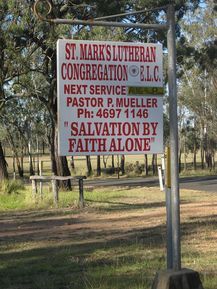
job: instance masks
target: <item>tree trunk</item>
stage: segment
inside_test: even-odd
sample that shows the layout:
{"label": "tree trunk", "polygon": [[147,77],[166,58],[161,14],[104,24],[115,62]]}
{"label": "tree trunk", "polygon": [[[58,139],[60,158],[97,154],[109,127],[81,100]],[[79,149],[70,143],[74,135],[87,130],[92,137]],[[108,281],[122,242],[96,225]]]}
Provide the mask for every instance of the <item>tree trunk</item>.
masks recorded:
{"label": "tree trunk", "polygon": [[[61,156],[61,158],[58,154],[58,144],[57,139],[58,141],[57,129],[57,125],[54,124],[54,122],[52,122],[52,126],[50,135],[48,135],[48,142],[50,146],[50,150],[51,164],[52,173],[57,176],[69,176],[71,175],[70,172],[68,165],[67,159],[65,156]],[[60,186],[64,189],[71,190],[71,181],[69,180],[65,181],[62,181],[58,182],[58,186]]]}
{"label": "tree trunk", "polygon": [[51,169],[53,174],[55,175],[59,174],[57,172],[57,167],[55,155],[55,151],[54,140],[55,139],[51,140],[50,145],[50,149],[51,165]]}
{"label": "tree trunk", "polygon": [[197,153],[196,144],[194,144],[193,158],[193,166],[195,171],[197,168],[197,161],[196,157]]}
{"label": "tree trunk", "polygon": [[[4,71],[4,67],[6,67],[4,62],[5,60],[5,49],[6,47],[5,38],[3,35],[2,30],[2,26],[1,24],[0,39],[0,101],[1,99],[0,105],[0,109],[2,109],[4,105],[4,87],[3,83],[6,76]],[[8,179],[7,162],[6,162],[4,153],[1,141],[0,142],[0,181],[5,180],[3,179]],[[2,2],[1,3],[2,5]]]}
{"label": "tree trunk", "polygon": [[7,163],[5,159],[4,153],[3,151],[2,144],[0,141],[0,181],[5,180],[3,179],[8,179]]}
{"label": "tree trunk", "polygon": [[208,152],[207,150],[206,155],[206,160],[207,166],[211,171],[212,169],[212,165],[213,167],[212,162],[212,155],[209,150]]}
{"label": "tree trunk", "polygon": [[28,141],[27,146],[28,153],[29,159],[29,173],[30,175],[34,175],[33,161],[32,158],[31,149],[31,145],[30,141]]}
{"label": "tree trunk", "polygon": [[186,155],[186,136],[184,136],[184,153],[183,151],[184,157],[184,171],[188,170],[187,169]]}
{"label": "tree trunk", "polygon": [[182,151],[180,147],[179,152],[179,174],[181,172],[182,168],[181,158],[182,156]]}
{"label": "tree trunk", "polygon": [[[10,144],[11,148],[11,149],[13,152],[13,157],[16,161],[16,163],[18,171],[19,177],[23,178],[23,169],[20,162],[17,150],[15,145],[14,142],[13,138],[9,130],[7,130],[8,140]],[[15,173],[15,167],[13,168],[14,170]],[[14,164],[15,166],[15,163]]]}
{"label": "tree trunk", "polygon": [[156,174],[158,174],[158,156],[159,155],[155,154],[155,166]]}
{"label": "tree trunk", "polygon": [[91,176],[92,174],[92,166],[90,156],[86,156],[86,160],[87,170],[87,176]]}
{"label": "tree trunk", "polygon": [[19,177],[23,178],[24,174],[23,169],[21,165],[21,163],[18,156],[16,155],[15,154],[16,163],[18,171]]}
{"label": "tree trunk", "polygon": [[213,170],[215,170],[215,154],[214,150],[212,156]]}
{"label": "tree trunk", "polygon": [[107,161],[106,156],[103,155],[103,163],[105,170],[107,166]]}
{"label": "tree trunk", "polygon": [[23,173],[24,175],[24,148],[23,141],[21,138],[21,151],[20,162],[21,170]]}
{"label": "tree trunk", "polygon": [[44,156],[45,152],[45,143],[43,139],[42,141],[42,153]]}
{"label": "tree trunk", "polygon": [[157,154],[153,154],[152,157],[152,167],[153,175],[156,175],[157,171]]}
{"label": "tree trunk", "polygon": [[201,150],[200,148],[201,156],[201,169],[204,169],[204,153],[203,142],[201,142]]}
{"label": "tree trunk", "polygon": [[[55,146],[53,149],[55,153],[55,164],[53,165],[56,165],[56,175],[61,176],[69,176],[71,175],[68,164],[66,156],[59,156],[58,153],[58,139],[57,126],[56,124],[55,131],[55,140],[54,144]],[[61,181],[58,185],[65,189],[70,190],[71,190],[71,181],[69,180],[65,181]]]}
{"label": "tree trunk", "polygon": [[75,165],[74,158],[72,155],[71,158],[70,165],[73,172],[75,172]]}
{"label": "tree trunk", "polygon": [[113,171],[115,168],[115,166],[114,155],[112,155],[112,164],[111,164]]}
{"label": "tree trunk", "polygon": [[100,156],[97,156],[97,176],[101,176],[101,167]]}
{"label": "tree trunk", "polygon": [[57,175],[57,167],[55,155],[55,126],[53,122],[52,125],[52,126],[50,134],[47,134],[48,142],[48,143],[50,147],[51,166],[51,168],[52,174]]}
{"label": "tree trunk", "polygon": [[40,166],[39,168],[40,164],[39,166],[40,158],[39,144],[39,140],[37,135],[36,137],[36,152],[37,166],[37,173],[39,176],[40,172]]}
{"label": "tree trunk", "polygon": [[121,158],[120,169],[123,176],[125,173],[125,156],[123,155],[121,155]]}
{"label": "tree trunk", "polygon": [[201,123],[200,134],[200,147],[201,163],[201,169],[204,169],[205,167],[205,163],[204,165],[205,159],[204,161],[205,153],[204,147],[205,141],[205,136],[204,127],[204,123]]}
{"label": "tree trunk", "polygon": [[144,156],[144,163],[145,175],[148,176],[148,156],[146,153]]}
{"label": "tree trunk", "polygon": [[13,173],[14,177],[16,174],[15,161],[15,157],[13,153]]}

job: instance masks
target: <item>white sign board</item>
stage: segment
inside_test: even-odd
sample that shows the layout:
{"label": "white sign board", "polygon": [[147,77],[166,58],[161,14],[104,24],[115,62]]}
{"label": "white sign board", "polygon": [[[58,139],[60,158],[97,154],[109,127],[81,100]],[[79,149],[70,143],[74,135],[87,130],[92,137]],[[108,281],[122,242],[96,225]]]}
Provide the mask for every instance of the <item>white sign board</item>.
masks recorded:
{"label": "white sign board", "polygon": [[57,72],[58,92],[59,154],[63,156],[70,155],[98,155],[121,154],[163,153],[163,104],[162,97],[157,94],[163,88],[162,69],[162,44],[149,44],[117,42],[62,40],[57,41]]}

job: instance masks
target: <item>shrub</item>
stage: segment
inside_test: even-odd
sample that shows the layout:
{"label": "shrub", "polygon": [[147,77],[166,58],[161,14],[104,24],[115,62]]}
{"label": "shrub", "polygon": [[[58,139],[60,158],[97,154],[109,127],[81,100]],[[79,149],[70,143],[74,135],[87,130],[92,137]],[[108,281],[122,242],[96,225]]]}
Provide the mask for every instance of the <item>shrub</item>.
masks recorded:
{"label": "shrub", "polygon": [[24,190],[25,188],[24,184],[19,180],[2,180],[4,181],[0,182],[0,192],[3,194],[9,194],[18,193],[19,190]]}
{"label": "shrub", "polygon": [[144,171],[144,164],[141,164],[137,161],[135,164],[131,163],[126,163],[125,170],[128,175],[130,174],[135,175],[141,175]]}

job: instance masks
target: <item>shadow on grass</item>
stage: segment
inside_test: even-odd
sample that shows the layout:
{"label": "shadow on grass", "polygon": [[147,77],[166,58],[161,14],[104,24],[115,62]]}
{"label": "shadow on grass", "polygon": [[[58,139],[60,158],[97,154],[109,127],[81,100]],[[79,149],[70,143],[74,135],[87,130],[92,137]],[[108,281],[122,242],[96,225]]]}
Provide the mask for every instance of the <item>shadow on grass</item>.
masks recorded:
{"label": "shadow on grass", "polygon": [[217,228],[217,214],[213,215],[205,216],[199,217],[201,216],[194,216],[190,217],[191,223],[184,223],[183,226],[184,230],[187,225],[187,227],[191,224],[195,224],[196,227],[200,226],[199,227],[201,228],[212,227],[212,229],[216,230]]}
{"label": "shadow on grass", "polygon": [[[2,288],[7,289],[15,288],[18,289],[24,288],[33,289],[55,289],[74,288],[79,289],[94,288],[131,289],[142,288],[146,289],[150,288],[155,272],[165,267],[165,258],[161,255],[165,252],[159,253],[154,251],[165,246],[165,230],[164,226],[155,226],[155,227],[129,231],[125,237],[115,236],[111,240],[95,241],[63,245],[57,244],[54,246],[25,250],[21,252],[6,252],[0,254],[1,262],[0,276]],[[193,234],[192,228],[199,227],[197,222],[188,224],[184,224],[183,229],[185,235]],[[207,221],[205,217],[201,224],[207,225]],[[139,255],[136,249],[137,245],[140,249]],[[197,256],[196,252],[191,254]],[[123,252],[127,254],[123,257]],[[93,257],[94,253],[97,256]]]}
{"label": "shadow on grass", "polygon": [[4,220],[13,219],[17,219],[22,220],[22,219],[26,220],[28,218],[34,219],[35,217],[39,218],[43,218],[57,216],[64,216],[78,213],[78,210],[74,209],[75,210],[69,209],[63,209],[55,210],[51,209],[51,210],[37,209],[39,210],[30,210],[26,211],[22,210],[14,211],[15,210],[4,212],[0,212],[0,221]]}
{"label": "shadow on grass", "polygon": [[[132,204],[128,203],[112,201],[97,201],[89,199],[85,199],[85,202],[89,203],[98,204],[106,204],[111,205],[113,206],[105,207],[107,206],[99,208],[101,210],[107,212],[114,211],[112,212],[119,211],[127,211],[131,210],[148,209],[165,208],[166,204],[165,201],[157,202],[149,202]],[[181,204],[189,204],[192,202],[190,201],[181,200]]]}
{"label": "shadow on grass", "polygon": [[[78,289],[89,288],[140,288],[137,286],[143,284],[145,288],[150,285],[151,279],[150,269],[153,265],[153,257],[149,256],[150,265],[139,258],[137,259],[133,250],[128,251],[130,247],[135,245],[135,239],[142,246],[151,248],[150,245],[154,247],[161,247],[163,242],[162,237],[162,226],[158,226],[153,228],[147,228],[143,230],[134,230],[126,232],[125,236],[113,236],[113,240],[98,240],[90,242],[79,243],[64,245],[58,245],[41,248],[31,249],[27,249],[20,252],[5,252],[0,254],[1,262],[0,277],[1,283],[4,289],[14,288],[18,289],[22,288],[37,289],[54,289],[74,288]],[[121,251],[130,253],[126,256],[118,257],[118,255],[109,256],[110,250]],[[100,250],[107,251],[106,256],[90,257]],[[127,267],[130,272],[127,273],[125,267]]]}
{"label": "shadow on grass", "polygon": [[103,201],[97,201],[89,199],[85,199],[86,202],[93,203],[98,204],[96,203],[103,204],[109,204],[113,206],[107,207],[102,207],[102,210],[109,211],[115,211],[130,210],[147,209],[152,208],[156,208],[165,207],[165,202],[159,202],[143,203],[133,204],[121,202]]}
{"label": "shadow on grass", "polygon": [[[142,217],[129,216],[114,219],[110,218],[103,218],[99,220],[84,219],[81,214],[77,217],[67,218],[61,212],[61,220],[56,217],[57,211],[53,214],[39,212],[38,216],[40,220],[28,221],[28,219],[37,218],[37,214],[33,211],[33,215],[24,213],[25,218],[21,218],[22,222],[20,229],[21,231],[17,228],[19,221],[14,220],[13,225],[11,223],[5,234],[3,226],[0,230],[4,236],[0,240],[0,244],[2,248],[0,255],[1,262],[0,267],[0,272],[1,288],[8,289],[85,289],[93,288],[96,289],[136,289],[141,288],[146,289],[150,288],[155,272],[160,269],[165,268],[165,249],[166,229],[164,224],[143,228],[127,228],[120,230],[112,226],[106,230],[102,227],[103,223],[123,221],[126,223],[134,218],[141,219]],[[201,230],[210,226],[216,228],[217,224],[217,216],[207,217],[196,217],[190,221],[182,224],[182,232],[184,237],[194,235],[195,231],[199,229]],[[147,208],[158,208],[163,206],[164,202],[151,203]],[[43,248],[31,248],[31,242],[36,242],[41,241],[40,245]],[[100,229],[90,227],[90,223],[99,222],[101,223]],[[116,205],[122,206],[129,211],[129,204],[117,202]],[[55,217],[50,220],[41,220],[42,216],[47,217]],[[132,208],[137,209],[145,204],[137,204],[140,206],[132,205]],[[11,251],[6,248],[9,244],[15,250]],[[22,247],[21,251],[17,251],[16,246]]]}
{"label": "shadow on grass", "polygon": [[[63,218],[55,218],[47,220],[35,220],[15,221],[3,224],[1,224],[0,231],[0,244],[6,242],[19,243],[31,241],[37,242],[50,241],[60,242],[64,240],[68,242],[72,240],[79,242],[84,241],[90,242],[94,238],[97,242],[103,239],[116,239],[121,240],[129,237],[130,239],[132,235],[142,234],[147,231],[148,232],[147,236],[155,233],[152,228],[147,228],[143,230],[139,229],[132,229],[132,227],[128,227],[129,222],[133,222],[140,223],[142,220],[142,216],[138,215],[133,216],[109,217],[97,219],[88,219],[80,215],[79,217]],[[152,218],[148,214],[145,218]],[[124,226],[123,229],[119,226]],[[157,234],[160,234],[159,229]],[[162,230],[163,226],[159,228]],[[97,222],[97,225],[94,223]],[[156,231],[155,227],[154,231]]]}

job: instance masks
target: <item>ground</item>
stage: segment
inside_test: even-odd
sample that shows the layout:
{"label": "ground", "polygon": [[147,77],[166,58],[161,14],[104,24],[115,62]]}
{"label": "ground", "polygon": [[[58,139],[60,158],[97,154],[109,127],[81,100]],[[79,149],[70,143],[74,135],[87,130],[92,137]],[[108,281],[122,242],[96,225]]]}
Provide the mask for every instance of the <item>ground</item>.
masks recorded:
{"label": "ground", "polygon": [[[66,208],[54,209],[40,209],[4,212],[0,213],[0,278],[3,289],[84,289],[88,288],[101,289],[117,289],[121,288],[142,289],[150,288],[152,281],[157,270],[166,268],[166,226],[164,194],[155,188],[140,187],[135,189],[124,190],[116,188],[94,192],[85,193],[87,206],[83,209],[78,209],[75,205],[71,205]],[[217,198],[215,194],[189,191],[181,191],[181,201],[182,261],[184,267],[194,269],[200,273],[205,289],[216,289],[217,280],[215,276],[217,269]]]}

